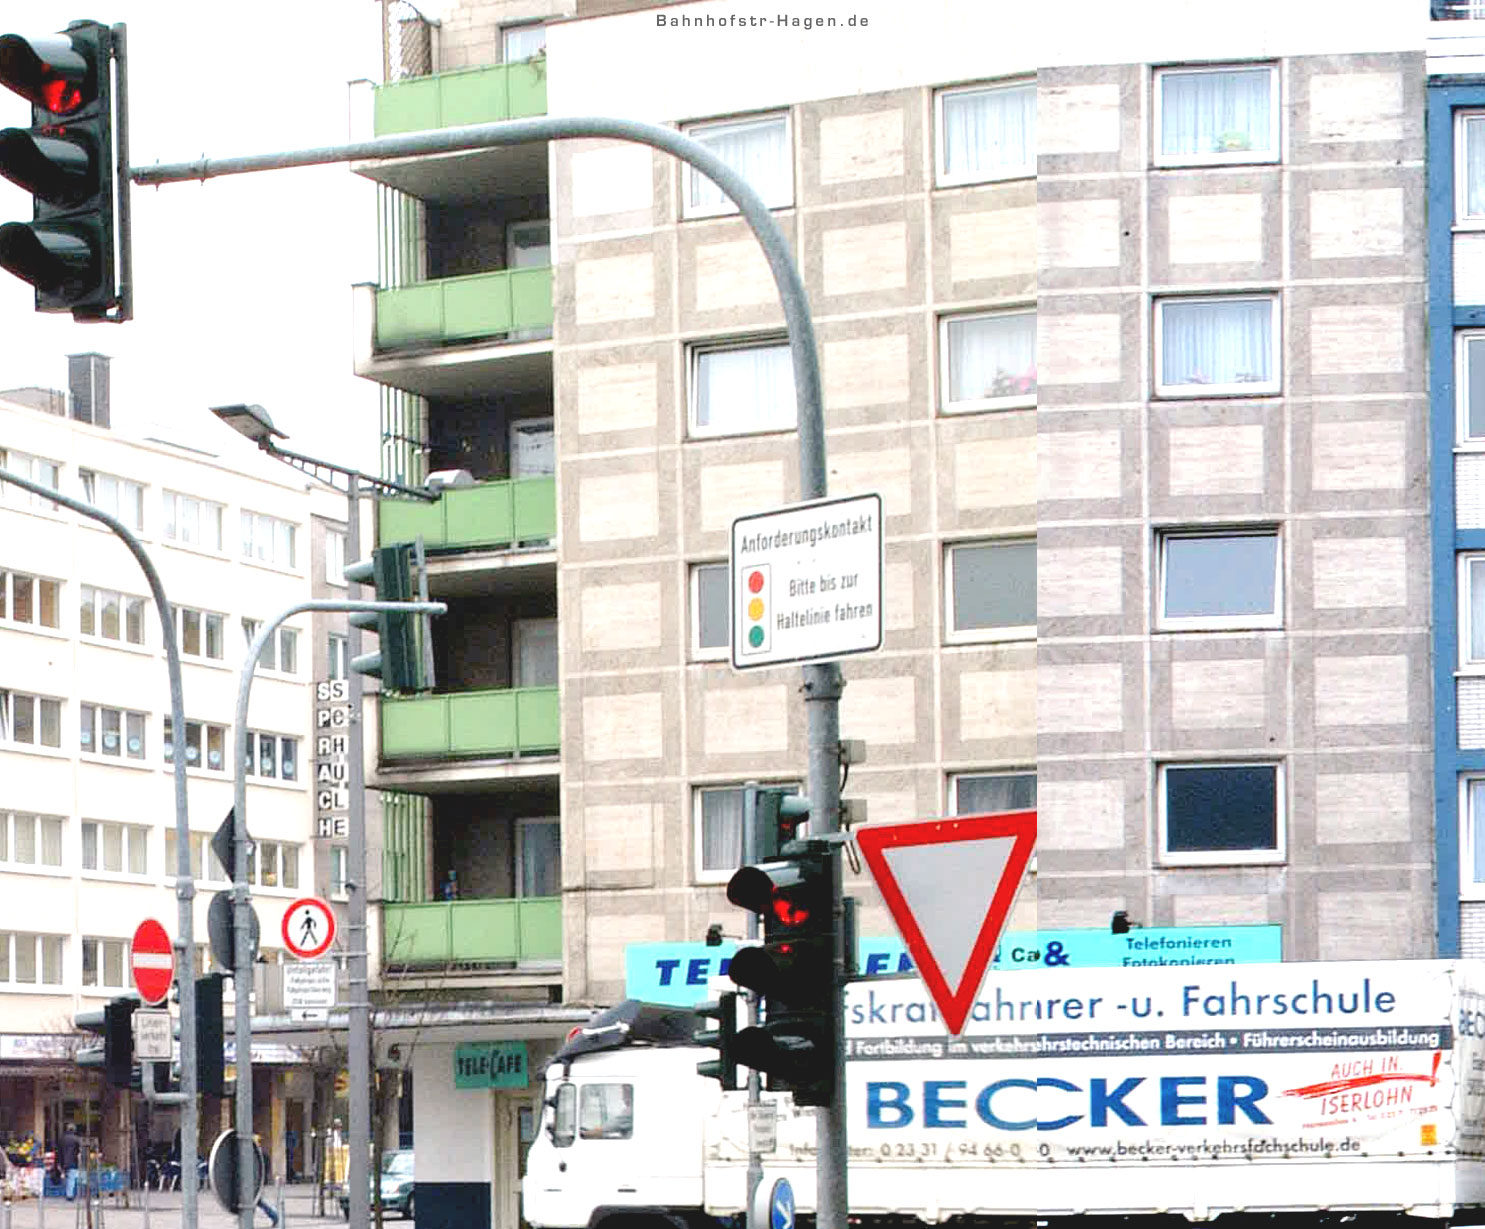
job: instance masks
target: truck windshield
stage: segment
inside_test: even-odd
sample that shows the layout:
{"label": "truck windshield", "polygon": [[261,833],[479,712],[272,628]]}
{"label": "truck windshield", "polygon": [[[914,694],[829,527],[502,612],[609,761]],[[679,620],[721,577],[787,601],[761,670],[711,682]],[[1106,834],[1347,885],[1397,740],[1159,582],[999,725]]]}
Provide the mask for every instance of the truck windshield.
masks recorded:
{"label": "truck windshield", "polygon": [[586,1084],[581,1091],[580,1133],[582,1139],[630,1139],[633,1134],[633,1088],[631,1084]]}

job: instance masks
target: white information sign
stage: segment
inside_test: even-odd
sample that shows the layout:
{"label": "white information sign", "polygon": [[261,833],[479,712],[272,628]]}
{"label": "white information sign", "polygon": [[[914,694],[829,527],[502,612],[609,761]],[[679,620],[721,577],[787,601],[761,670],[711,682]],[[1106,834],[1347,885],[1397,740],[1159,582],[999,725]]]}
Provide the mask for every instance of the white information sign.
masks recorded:
{"label": "white information sign", "polygon": [[171,1013],[168,1009],[154,1010],[141,1008],[134,1011],[132,1018],[135,1054],[138,1059],[149,1061],[169,1061],[172,1057],[173,1030]]}
{"label": "white information sign", "polygon": [[312,1020],[328,1018],[328,1009],[336,1003],[336,972],[334,960],[286,962],[282,967],[283,973],[284,1004],[292,1019]]}
{"label": "white information sign", "polygon": [[884,627],[882,603],[883,537],[881,496],[872,494],[817,501],[736,518],[732,525],[730,569],[730,636],[732,665],[737,669],[830,659],[880,649]]}

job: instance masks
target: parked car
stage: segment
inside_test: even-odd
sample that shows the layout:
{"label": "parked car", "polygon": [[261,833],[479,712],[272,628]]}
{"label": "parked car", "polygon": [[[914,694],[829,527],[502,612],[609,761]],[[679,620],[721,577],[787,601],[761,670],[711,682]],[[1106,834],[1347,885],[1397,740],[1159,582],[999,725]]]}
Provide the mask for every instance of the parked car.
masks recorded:
{"label": "parked car", "polygon": [[[414,1201],[414,1154],[411,1149],[383,1153],[380,1176],[381,1203],[385,1214],[399,1212],[404,1219],[411,1219],[415,1216]],[[349,1188],[343,1185],[339,1198],[343,1216],[349,1220]]]}

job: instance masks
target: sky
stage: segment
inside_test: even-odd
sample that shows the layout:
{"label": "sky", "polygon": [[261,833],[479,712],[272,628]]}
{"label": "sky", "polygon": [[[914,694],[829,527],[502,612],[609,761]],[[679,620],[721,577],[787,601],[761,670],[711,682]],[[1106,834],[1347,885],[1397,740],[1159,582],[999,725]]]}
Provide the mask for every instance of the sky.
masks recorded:
{"label": "sky", "polygon": [[[375,192],[343,163],[152,187],[133,187],[134,320],[123,324],[74,324],[68,314],[35,313],[32,287],[0,269],[0,389],[30,386],[66,388],[67,354],[93,350],[111,356],[114,428],[130,435],[159,433],[230,456],[240,444],[208,411],[212,405],[247,402],[265,406],[293,449],[377,473],[377,386],[352,375],[351,285],[376,280]],[[313,0],[286,8],[228,0],[100,0],[88,7],[75,0],[28,0],[7,6],[0,32],[50,34],[81,18],[128,25],[131,165],[170,163],[339,144],[369,135],[369,123],[351,128],[352,115],[369,116],[369,85],[348,86],[355,78],[380,80],[379,0]],[[30,221],[30,197],[0,179],[0,221]],[[0,127],[29,127],[29,106],[21,97],[0,88]]]}

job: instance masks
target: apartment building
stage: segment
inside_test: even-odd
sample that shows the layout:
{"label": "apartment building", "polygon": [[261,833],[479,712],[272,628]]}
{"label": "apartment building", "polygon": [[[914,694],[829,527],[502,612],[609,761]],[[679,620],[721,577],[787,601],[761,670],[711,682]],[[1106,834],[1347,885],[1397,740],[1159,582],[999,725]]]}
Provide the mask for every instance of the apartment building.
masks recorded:
{"label": "apartment building", "polygon": [[[0,1138],[57,1140],[67,1119],[101,1140],[107,1161],[127,1165],[141,1141],[170,1139],[176,1124],[169,1110],[145,1117],[141,1098],[111,1088],[75,1063],[78,1047],[98,1041],[73,1032],[73,1018],[131,990],[129,940],[140,921],[156,917],[173,936],[178,929],[172,727],[160,615],[140,566],[119,539],[100,524],[11,484],[0,484],[0,1122]],[[0,468],[106,510],[139,536],[159,572],[171,609],[182,662],[192,866],[197,879],[193,919],[196,973],[208,970],[207,905],[229,883],[208,842],[232,807],[234,712],[246,643],[259,622],[309,597],[324,512],[302,476],[247,455],[217,456],[159,438],[133,438],[113,429],[108,359],[86,353],[69,358],[69,393],[32,388],[0,394]],[[264,962],[281,960],[281,913],[300,894],[330,890],[333,840],[317,839],[312,788],[312,668],[329,636],[306,616],[295,616],[278,632],[258,671],[249,708],[248,825],[256,844],[249,873]],[[312,1055],[283,1045],[255,1047],[255,1092],[264,1138],[274,1140],[281,1167],[285,1132],[294,1125],[309,1139]],[[225,1106],[208,1101],[202,1114],[203,1143],[214,1139]]]}

